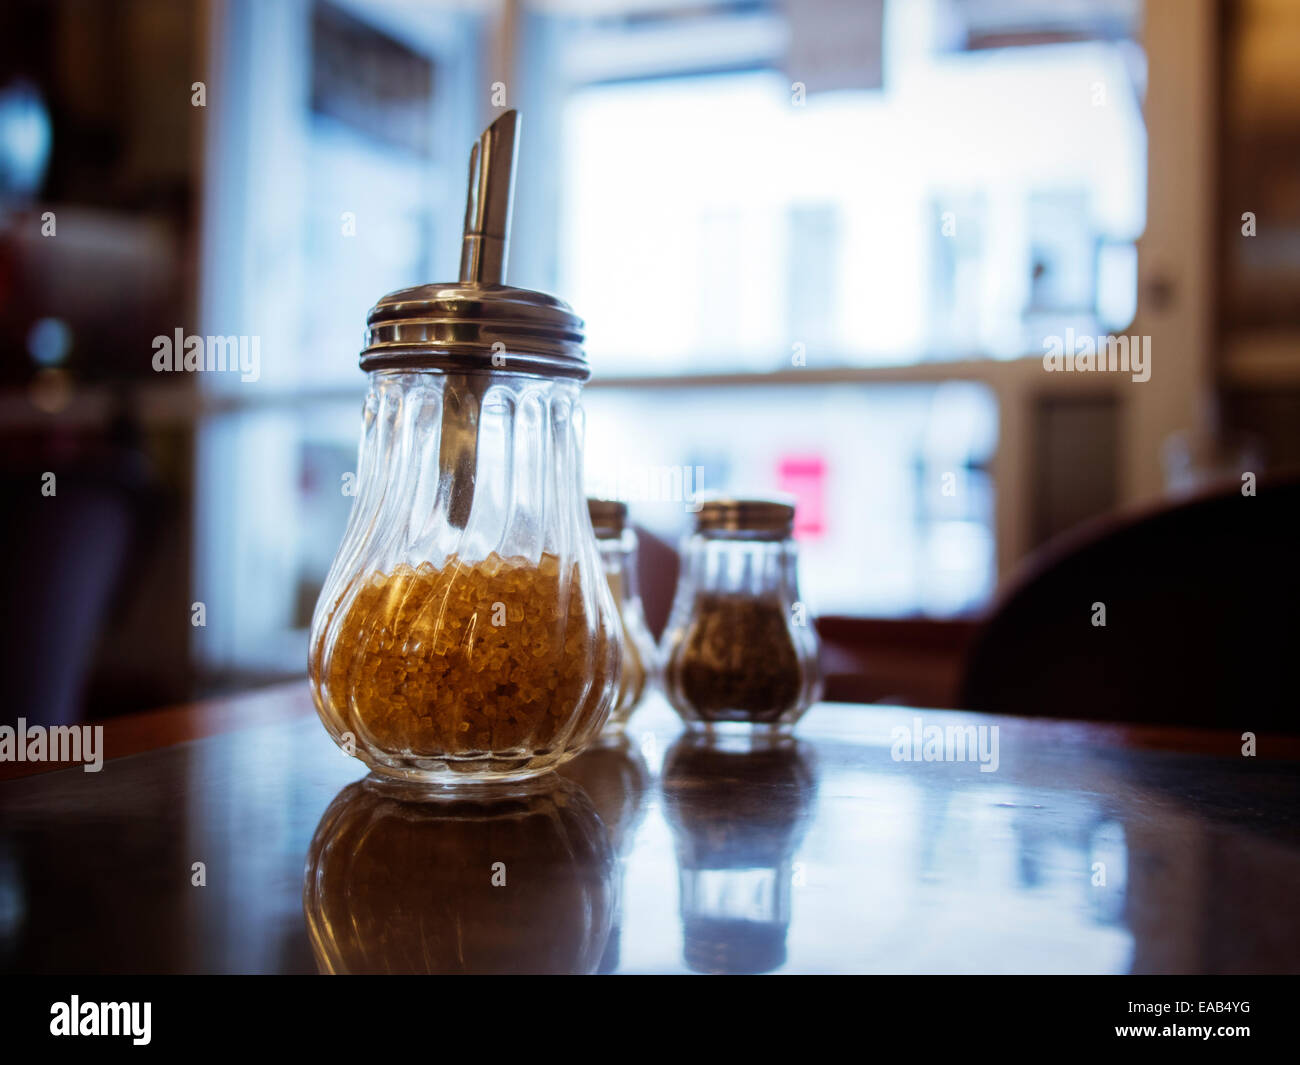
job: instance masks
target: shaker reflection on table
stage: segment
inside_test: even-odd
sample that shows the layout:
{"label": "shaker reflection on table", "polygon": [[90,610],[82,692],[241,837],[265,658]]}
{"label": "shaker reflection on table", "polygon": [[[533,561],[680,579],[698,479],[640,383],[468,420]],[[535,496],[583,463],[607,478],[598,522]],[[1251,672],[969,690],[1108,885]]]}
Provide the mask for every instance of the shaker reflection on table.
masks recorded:
{"label": "shaker reflection on table", "polygon": [[308,854],[303,898],[310,939],[320,970],[329,973],[593,973],[606,950],[614,912],[615,864],[605,828],[586,793],[574,781],[553,774],[506,795],[450,798],[433,802],[406,802],[367,779],[345,787],[323,816]]}
{"label": "shaker reflection on table", "polygon": [[811,749],[789,736],[775,735],[731,746],[703,734],[687,733],[666,754],[663,775],[666,815],[676,841],[685,961],[690,969],[706,973],[762,973],[778,968],[786,962],[786,938],[791,919],[791,892],[796,877],[792,859],[804,834],[818,785]]}

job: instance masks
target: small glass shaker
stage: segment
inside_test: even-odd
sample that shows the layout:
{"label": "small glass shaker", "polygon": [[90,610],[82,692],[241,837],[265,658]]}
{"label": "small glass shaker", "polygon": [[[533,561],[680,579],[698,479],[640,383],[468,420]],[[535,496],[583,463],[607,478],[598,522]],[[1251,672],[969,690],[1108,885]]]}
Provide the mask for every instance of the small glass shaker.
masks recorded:
{"label": "small glass shaker", "polygon": [[819,649],[814,623],[797,590],[797,550],[793,535],[794,505],[765,499],[712,499],[701,503],[693,532],[684,545],[682,566],[669,623],[663,638],[665,695],[689,727],[711,729],[717,726],[738,726],[746,730],[781,730],[791,727],[822,694]]}
{"label": "small glass shaker", "polygon": [[637,568],[638,540],[635,532],[627,522],[628,506],[619,500],[588,499],[588,510],[607,579],[622,622],[623,638],[623,659],[621,684],[606,725],[606,732],[616,732],[622,729],[633,711],[658,678],[658,650],[648,628],[638,588]]}

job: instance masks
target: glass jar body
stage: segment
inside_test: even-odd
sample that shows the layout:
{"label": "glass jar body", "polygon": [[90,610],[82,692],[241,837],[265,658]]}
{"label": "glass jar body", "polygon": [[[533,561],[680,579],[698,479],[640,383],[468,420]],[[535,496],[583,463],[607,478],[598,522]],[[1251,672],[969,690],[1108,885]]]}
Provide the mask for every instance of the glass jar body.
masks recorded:
{"label": "glass jar body", "polygon": [[812,618],[799,598],[797,587],[797,553],[794,541],[715,532],[694,534],[685,546],[680,576],[664,640],[664,687],[667,698],[688,725],[695,727],[735,726],[780,730],[792,726],[822,693],[819,646]]}
{"label": "glass jar body", "polygon": [[602,571],[581,488],[582,419],[577,381],[504,373],[474,375],[382,370],[371,373],[358,461],[357,493],[347,530],[318,600],[310,636],[309,674],[318,713],[336,742],[384,777],[435,784],[512,779],[536,775],[571,757],[601,730],[619,683],[620,643],[614,604]]}
{"label": "glass jar body", "polygon": [[638,587],[637,570],[638,540],[632,528],[624,528],[616,535],[598,535],[597,542],[606,576],[621,621],[623,641],[623,658],[620,684],[606,727],[608,732],[615,732],[623,728],[648,689],[658,681],[658,650],[648,628]]}

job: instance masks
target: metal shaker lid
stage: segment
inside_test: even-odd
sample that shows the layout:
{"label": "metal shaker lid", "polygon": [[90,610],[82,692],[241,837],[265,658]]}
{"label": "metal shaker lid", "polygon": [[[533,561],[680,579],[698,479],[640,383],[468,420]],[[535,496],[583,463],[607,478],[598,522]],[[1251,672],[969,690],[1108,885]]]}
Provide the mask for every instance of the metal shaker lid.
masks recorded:
{"label": "metal shaker lid", "polygon": [[714,497],[700,501],[700,508],[696,516],[696,532],[707,534],[746,536],[763,539],[783,539],[792,535],[795,508],[792,502],[774,499],[746,499]]}
{"label": "metal shaker lid", "polygon": [[566,303],[545,293],[503,285],[507,261],[518,126],[517,111],[504,112],[484,133],[471,152],[467,203],[459,281],[404,288],[382,297],[369,313],[360,366],[365,371],[387,368],[437,369],[460,373],[520,372],[585,380],[591,374],[583,349],[583,322]]}
{"label": "metal shaker lid", "polygon": [[595,535],[599,538],[613,538],[621,535],[627,523],[628,507],[624,501],[588,498],[587,502],[589,514]]}

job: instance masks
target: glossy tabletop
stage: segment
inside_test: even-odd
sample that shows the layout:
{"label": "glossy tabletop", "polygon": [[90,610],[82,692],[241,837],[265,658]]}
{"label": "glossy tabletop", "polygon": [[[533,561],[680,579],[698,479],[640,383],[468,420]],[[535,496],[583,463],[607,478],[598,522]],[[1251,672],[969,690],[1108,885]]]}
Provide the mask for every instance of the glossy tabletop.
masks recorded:
{"label": "glossy tabletop", "polygon": [[[729,740],[710,745],[684,735],[667,705],[655,700],[634,715],[627,736],[589,751],[537,786],[414,805],[364,785],[365,768],[336,749],[312,713],[304,683],[220,704],[220,725],[177,730],[174,716],[108,727],[103,771],[62,770],[0,781],[0,964],[7,972],[315,972],[320,971],[1165,973],[1298,971],[1300,965],[1300,775],[1294,742],[1258,737],[1259,756],[1243,757],[1240,735],[1004,719],[950,712],[826,704],[813,708],[789,742],[749,748]],[[938,734],[976,741],[967,760],[948,759]]]}

